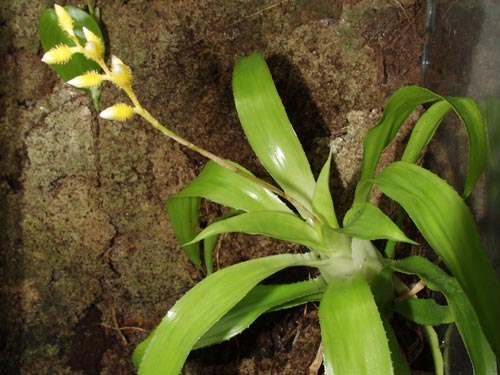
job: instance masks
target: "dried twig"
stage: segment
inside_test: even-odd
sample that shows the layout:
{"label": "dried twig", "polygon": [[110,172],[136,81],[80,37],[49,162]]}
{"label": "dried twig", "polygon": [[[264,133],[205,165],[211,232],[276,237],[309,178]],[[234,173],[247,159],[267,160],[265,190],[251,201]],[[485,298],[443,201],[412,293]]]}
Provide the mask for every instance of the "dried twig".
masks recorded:
{"label": "dried twig", "polygon": [[319,344],[318,350],[315,357],[308,370],[308,375],[318,375],[318,373],[323,361],[323,347],[321,343]]}

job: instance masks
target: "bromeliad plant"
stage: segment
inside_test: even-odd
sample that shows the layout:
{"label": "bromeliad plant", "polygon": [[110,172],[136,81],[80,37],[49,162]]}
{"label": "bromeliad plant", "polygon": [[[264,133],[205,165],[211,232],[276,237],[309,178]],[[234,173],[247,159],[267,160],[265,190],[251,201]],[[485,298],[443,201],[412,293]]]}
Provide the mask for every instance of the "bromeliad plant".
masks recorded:
{"label": "bromeliad plant", "polygon": [[[186,141],[163,126],[143,108],[133,90],[131,69],[113,55],[109,69],[104,60],[104,44],[99,34],[83,26],[81,36],[70,11],[56,5],[54,21],[69,40],[48,50],[42,60],[50,64],[65,64],[79,54],[96,63],[101,70],[92,70],[70,79],[68,83],[79,88],[97,87],[105,80],[111,81],[128,95],[132,104],[117,104],[103,111],[101,117],[123,121],[137,113],[161,132],[210,159],[201,173],[184,189],[168,199],[167,208],[176,236],[189,259],[208,275],[175,303],[155,330],[136,349],[132,357],[139,374],[179,374],[190,351],[224,341],[240,333],[262,314],[314,301],[318,302],[325,374],[410,374],[410,368],[398,345],[390,320],[396,313],[423,326],[433,355],[436,374],[444,374],[443,356],[433,326],[454,323],[461,335],[476,374],[496,374],[496,361],[500,354],[500,284],[487,257],[470,211],[464,202],[481,174],[486,156],[486,137],[480,111],[472,99],[463,97],[443,97],[423,88],[413,86],[400,89],[390,98],[380,122],[366,135],[361,173],[352,206],[340,226],[329,189],[331,153],[316,180],[286,114],[265,61],[260,53],[238,59],[234,68],[233,93],[239,118],[252,149],[277,184],[272,186],[236,163],[223,159]],[[442,178],[415,164],[444,117],[450,111],[455,112],[466,128],[469,142],[469,169],[462,197]],[[301,254],[281,254],[246,261],[214,272],[211,255],[219,234],[228,232],[259,234],[302,245],[308,250]],[[400,205],[447,268],[449,273],[423,257],[415,256],[395,261],[394,243],[401,242],[414,244],[389,217],[369,200],[373,186]],[[381,154],[413,110],[424,103],[428,108],[415,124],[401,159],[375,173]],[[309,280],[280,285],[262,284],[264,280],[277,272],[295,266],[316,267],[320,276]],[[198,211],[203,198],[231,208],[230,212],[198,232]],[[434,300],[417,298],[414,290],[401,281],[400,274],[416,275],[427,288],[443,294],[448,304],[439,306]],[[387,239],[385,251],[381,252],[370,241]],[[61,72],[65,65],[56,65]]]}

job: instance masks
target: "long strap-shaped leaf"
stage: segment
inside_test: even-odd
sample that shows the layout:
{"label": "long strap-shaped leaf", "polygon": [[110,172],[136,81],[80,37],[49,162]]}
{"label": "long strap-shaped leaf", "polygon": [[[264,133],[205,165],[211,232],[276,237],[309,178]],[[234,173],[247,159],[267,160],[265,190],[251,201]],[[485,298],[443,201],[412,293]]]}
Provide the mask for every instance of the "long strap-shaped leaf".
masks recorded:
{"label": "long strap-shaped leaf", "polygon": [[320,303],[319,314],[324,354],[325,375],[388,375],[393,374],[392,361],[387,339],[379,312],[369,286],[361,274],[350,277],[344,277],[331,280],[323,298]]}
{"label": "long strap-shaped leaf", "polygon": [[133,360],[139,367],[138,375],[178,375],[189,353],[200,337],[234,306],[257,284],[269,276],[287,267],[306,265],[313,259],[310,254],[283,254],[251,260],[234,265],[214,273],[204,279],[189,291],[171,308],[162,321],[152,334],[146,347],[140,345],[134,353]]}
{"label": "long strap-shaped leaf", "polygon": [[407,319],[421,325],[431,325],[435,326],[445,324],[449,324],[454,322],[454,316],[449,306],[445,305],[440,305],[431,299],[424,299],[411,298],[398,302],[394,305],[393,310],[403,316]]}
{"label": "long strap-shaped leaf", "polygon": [[[291,212],[289,208],[276,196],[268,190],[240,175],[209,161],[200,174],[186,187],[178,193],[170,197],[167,201],[167,211],[178,242],[184,245],[196,236],[198,224],[200,198],[205,198],[222,205],[247,211],[272,210],[287,212]],[[189,245],[183,246],[183,250],[192,262],[201,270],[201,260],[198,242]],[[210,257],[204,257],[209,273],[211,267]],[[238,168],[242,167],[235,164]]]}
{"label": "long strap-shaped leaf", "polygon": [[247,328],[260,316],[264,313],[270,311],[274,311],[299,305],[313,301],[319,301],[323,293],[326,288],[326,284],[321,277],[318,279],[313,279],[291,284],[269,285],[258,285],[253,289],[227,314],[212,327],[195,345],[195,349],[215,344],[229,339],[240,333]]}
{"label": "long strap-shaped leaf", "polygon": [[422,151],[427,145],[434,135],[438,127],[446,114],[450,111],[451,107],[450,103],[446,101],[438,101],[427,109],[418,120],[413,129],[402,156],[401,160],[413,163],[416,163],[421,154]]}
{"label": "long strap-shaped leaf", "polygon": [[317,217],[319,217],[322,223],[331,227],[332,228],[338,228],[339,226],[335,211],[329,183],[330,179],[330,167],[332,155],[330,151],[329,157],[322,168],[318,178],[312,202],[313,212]]}
{"label": "long strap-shaped leaf", "polygon": [[439,255],[463,288],[479,318],[484,332],[497,356],[500,355],[500,290],[500,283],[487,257],[470,211],[462,199],[450,185],[436,175],[427,170],[410,163],[402,162],[395,162],[386,167],[377,177],[374,181],[381,191],[403,207],[426,240]]}
{"label": "long strap-shaped leaf", "polygon": [[409,239],[393,221],[376,206],[368,202],[358,211],[348,211],[344,220],[345,226],[337,231],[347,234],[353,237],[369,240],[384,239],[415,244],[415,242]]}
{"label": "long strap-shaped leaf", "polygon": [[271,74],[263,57],[260,53],[255,53],[248,57],[239,58],[235,65],[233,76],[233,92],[236,107],[241,124],[251,146],[263,165],[285,192],[311,211],[311,204],[315,187],[315,181],[308,161],[300,143],[290,123],[283,105],[274,84]]}
{"label": "long strap-shaped leaf", "polygon": [[[201,199],[198,197],[184,197],[177,199],[167,199],[167,212],[170,218],[171,224],[177,240],[180,244],[184,244],[196,237],[199,220],[199,208]],[[202,270],[201,258],[199,248],[199,243],[193,243],[182,248],[182,249],[189,259],[198,269]]]}
{"label": "long strap-shaped leaf", "polygon": [[231,232],[241,232],[251,234],[258,234],[303,245],[315,250],[328,252],[328,248],[324,243],[322,238],[314,228],[295,214],[276,211],[256,211],[241,214],[224,220],[217,221],[208,226],[193,239],[189,244],[193,243],[214,235]]}
{"label": "long strap-shaped leaf", "polygon": [[202,171],[191,183],[178,193],[171,197],[169,200],[189,197],[202,197],[225,206],[249,212],[251,211],[268,210],[287,212],[292,212],[277,196],[265,188],[239,174],[233,172],[214,163],[215,162],[209,161]]}
{"label": "long strap-shaped leaf", "polygon": [[391,267],[397,271],[409,274],[416,274],[423,280],[430,289],[443,293],[448,301],[451,310],[454,316],[455,321],[471,359],[474,369],[475,375],[491,375],[496,374],[496,364],[495,357],[487,341],[479,324],[478,319],[462,289],[459,285],[456,279],[449,276],[435,265],[424,258],[420,257],[410,257],[399,261],[391,263]]}
{"label": "long strap-shaped leaf", "polygon": [[388,340],[389,347],[393,364],[394,372],[395,375],[411,375],[410,369],[405,357],[400,347],[395,333],[389,321],[384,317],[382,317],[384,327]]}
{"label": "long strap-shaped leaf", "polygon": [[[443,101],[448,103],[431,107],[429,112],[424,115],[425,121],[421,121],[417,130],[421,134],[411,137],[408,146],[411,150],[405,156],[405,160],[414,160],[416,155],[418,155],[429,141],[443,117],[448,108],[452,108],[464,124],[468,135],[469,149],[469,171],[464,190],[464,196],[468,195],[477,181],[483,169],[486,157],[486,133],[479,108],[472,99],[459,97],[442,97],[424,88],[415,86],[409,86],[399,89],[390,99],[382,117],[375,127],[370,130],[365,138],[364,146],[363,159],[360,182],[368,181],[373,176],[383,150],[394,138],[403,123],[414,109],[419,105],[431,102]],[[358,184],[354,205],[362,204],[369,198],[369,187],[365,184]],[[426,125],[430,128],[422,129]]]}

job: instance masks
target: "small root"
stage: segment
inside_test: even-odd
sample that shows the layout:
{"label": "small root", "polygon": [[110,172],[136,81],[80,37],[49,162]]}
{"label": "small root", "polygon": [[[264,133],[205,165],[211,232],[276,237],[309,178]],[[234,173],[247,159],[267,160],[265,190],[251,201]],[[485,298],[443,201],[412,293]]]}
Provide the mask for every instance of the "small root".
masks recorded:
{"label": "small root", "polygon": [[[124,335],[123,336],[122,329],[125,328],[119,326],[116,316],[116,312],[114,307],[111,308],[112,325],[108,325],[101,322],[101,326],[106,327],[104,328],[110,329],[117,334],[119,340],[122,346],[125,347],[128,345],[128,341]],[[131,327],[125,327],[126,328],[133,328]]]}

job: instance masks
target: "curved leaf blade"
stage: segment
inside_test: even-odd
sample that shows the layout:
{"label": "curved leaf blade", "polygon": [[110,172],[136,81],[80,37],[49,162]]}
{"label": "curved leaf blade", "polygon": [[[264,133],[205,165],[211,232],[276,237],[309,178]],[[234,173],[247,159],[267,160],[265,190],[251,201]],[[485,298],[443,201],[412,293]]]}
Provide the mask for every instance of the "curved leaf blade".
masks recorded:
{"label": "curved leaf blade", "polygon": [[[191,241],[197,235],[200,201],[201,201],[199,197],[185,197],[177,199],[171,197],[167,201],[167,212],[177,241],[181,244]],[[195,243],[181,247],[183,251],[187,256],[188,258],[198,269],[202,270],[200,252],[198,243]]]}
{"label": "curved leaf blade", "polygon": [[366,203],[362,208],[357,211],[352,210],[348,211],[344,219],[344,227],[338,230],[339,232],[347,234],[351,236],[366,240],[387,239],[395,241],[416,244],[416,243],[407,237],[395,223],[376,206],[370,203]]}
{"label": "curved leaf blade", "polygon": [[387,339],[381,318],[368,284],[359,273],[351,277],[332,279],[320,303],[319,314],[324,354],[325,375],[349,375],[353,374],[362,375],[389,375],[394,373]]}
{"label": "curved leaf blade", "polygon": [[419,299],[411,298],[396,303],[393,308],[393,311],[403,316],[407,319],[421,325],[430,325],[434,326],[453,323],[455,319],[450,307],[437,304],[434,300],[428,299]]}
{"label": "curved leaf blade", "polygon": [[387,317],[383,317],[383,324],[387,335],[389,347],[391,353],[391,357],[393,362],[394,372],[395,375],[411,375],[410,369],[406,359],[400,347],[395,333],[392,327],[386,318]]}
{"label": "curved leaf blade", "polygon": [[467,196],[475,185],[484,167],[486,156],[486,133],[479,108],[472,99],[464,97],[444,97],[436,94],[424,88],[416,86],[409,86],[400,89],[390,98],[382,117],[375,127],[370,130],[365,138],[363,154],[363,162],[360,181],[356,190],[355,200],[353,206],[367,201],[369,197],[369,184],[363,184],[373,177],[383,149],[393,140],[403,123],[414,109],[419,105],[431,102],[444,102],[432,106],[424,115],[417,129],[417,133],[413,135],[409,142],[409,150],[404,157],[404,160],[414,162],[427,143],[429,142],[441,120],[449,108],[453,109],[466,128],[469,145],[469,169],[463,195]]}
{"label": "curved leaf blade", "polygon": [[178,375],[189,353],[198,340],[221,318],[261,281],[278,271],[292,266],[307,265],[311,258],[311,254],[282,254],[252,260],[233,265],[210,275],[186,293],[170,310],[145,344],[138,347],[133,356],[134,363],[139,366],[138,375]]}
{"label": "curved leaf blade", "polygon": [[443,355],[440,348],[440,341],[436,331],[433,327],[428,325],[423,325],[423,332],[430,349],[434,364],[434,369],[437,375],[444,375],[444,360]]}
{"label": "curved leaf blade", "polygon": [[227,219],[214,222],[197,235],[189,244],[196,242],[211,236],[223,233],[236,232],[252,234],[258,234],[303,245],[319,251],[327,251],[321,237],[313,227],[294,214],[272,211],[254,211],[235,216]]}
{"label": "curved leaf blade", "polygon": [[422,152],[431,140],[444,117],[451,110],[451,105],[446,101],[442,100],[435,103],[430,106],[418,120],[413,129],[402,156],[400,160],[412,163],[416,163]]}
{"label": "curved leaf blade", "polygon": [[285,192],[299,202],[310,211],[315,185],[314,178],[308,161],[301,145],[291,125],[283,105],[276,89],[269,69],[261,53],[255,53],[250,56],[239,58],[235,65],[233,76],[233,92],[236,107],[241,124],[251,146],[259,159],[266,169]]}
{"label": "curved leaf blade", "polygon": [[456,191],[443,180],[431,172],[413,164],[404,162],[395,162],[384,169],[374,181],[381,191],[403,207],[426,240],[436,253],[441,256],[444,262],[457,279],[470,301],[478,317],[484,332],[497,356],[500,354],[500,321],[498,317],[500,313],[500,283],[487,257],[480,237],[469,209]]}
{"label": "curved leaf blade", "polygon": [[[167,203],[167,211],[178,242],[185,244],[191,241],[197,234],[200,198],[205,198],[228,207],[239,209],[246,211],[267,210],[272,209],[277,211],[290,212],[292,211],[275,195],[263,187],[247,179],[240,175],[209,161],[203,170],[191,183],[178,193],[168,198]],[[191,261],[201,270],[201,263],[200,252],[198,243],[194,243],[183,246],[183,250]],[[204,248],[207,269],[207,273],[211,273],[211,250],[215,244],[216,239],[207,240]]]}
{"label": "curved leaf blade", "polygon": [[320,297],[326,286],[325,282],[320,279],[312,279],[292,284],[270,285],[258,285],[253,289],[232,309],[220,320],[210,328],[196,344],[194,349],[200,348],[212,345],[229,339],[240,333],[247,328],[261,315],[269,311],[276,311],[283,308],[288,308],[313,301],[319,301]]}
{"label": "curved leaf blade", "polygon": [[[381,155],[384,148],[393,140],[403,123],[418,105],[434,101],[440,100],[441,97],[424,88],[416,86],[407,86],[399,89],[391,96],[386,106],[382,117],[379,121],[367,134],[364,141],[363,154],[363,162],[361,172],[360,182],[366,181],[373,177]],[[355,203],[362,203],[368,200],[369,189],[364,189],[360,192],[356,191]]]}
{"label": "curved leaf blade", "polygon": [[269,211],[279,211],[291,213],[291,211],[277,196],[268,190],[252,181],[213,162],[209,161],[201,172],[191,183],[178,193],[169,199],[174,199],[188,197],[202,197],[225,206],[249,212],[262,210]]}
{"label": "curved leaf blade", "polygon": [[330,175],[330,167],[332,155],[330,151],[329,157],[322,168],[318,178],[314,192],[312,204],[313,208],[313,213],[320,218],[321,222],[333,228],[338,228],[339,226],[335,212],[333,200],[331,195],[329,183]]}
{"label": "curved leaf blade", "polygon": [[468,173],[462,197],[467,197],[471,192],[482,173],[486,162],[487,152],[487,140],[486,131],[481,112],[475,101],[468,97],[444,97],[452,105],[453,109],[465,126],[467,131],[469,148],[469,162]]}
{"label": "curved leaf blade", "polygon": [[430,289],[441,292],[446,298],[455,318],[455,323],[462,337],[474,368],[474,374],[481,375],[497,374],[495,356],[484,334],[484,327],[481,328],[480,322],[469,300],[461,287],[455,278],[448,276],[445,272],[435,265],[424,258],[415,256],[390,263],[390,266],[396,271],[408,274],[414,274],[419,276]]}

